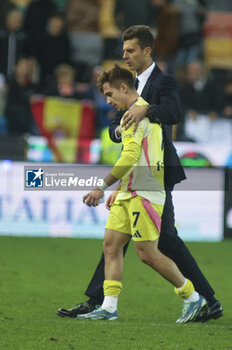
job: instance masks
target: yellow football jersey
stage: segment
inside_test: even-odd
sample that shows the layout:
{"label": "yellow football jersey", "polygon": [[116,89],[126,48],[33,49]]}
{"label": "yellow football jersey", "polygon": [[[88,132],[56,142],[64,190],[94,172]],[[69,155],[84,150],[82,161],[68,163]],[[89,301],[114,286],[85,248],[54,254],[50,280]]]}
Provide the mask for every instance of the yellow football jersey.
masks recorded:
{"label": "yellow football jersey", "polygon": [[[120,167],[128,167],[128,171],[122,178],[121,190],[120,190],[116,199],[119,200],[125,200],[138,195],[148,200],[152,203],[159,204],[164,204],[165,199],[164,180],[164,157],[163,142],[162,129],[160,125],[155,123],[151,123],[148,118],[144,118],[139,124],[135,133],[133,124],[127,131],[124,126],[122,129],[122,140],[123,148],[121,156],[115,165],[111,173],[115,176],[120,173]],[[148,103],[141,97],[139,97],[135,104],[138,105],[147,105]],[[136,159],[137,162],[131,166],[132,159]],[[121,125],[124,118],[122,116]]]}

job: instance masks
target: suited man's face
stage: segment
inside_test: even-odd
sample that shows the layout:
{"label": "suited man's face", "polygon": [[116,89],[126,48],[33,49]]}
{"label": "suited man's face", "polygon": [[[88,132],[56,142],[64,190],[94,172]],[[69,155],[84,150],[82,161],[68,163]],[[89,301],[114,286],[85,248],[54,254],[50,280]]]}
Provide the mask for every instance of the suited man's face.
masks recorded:
{"label": "suited man's face", "polygon": [[151,51],[151,48],[147,47],[143,49],[142,50],[138,43],[138,39],[134,38],[134,39],[124,41],[123,48],[123,58],[126,62],[130,70],[136,71],[138,75],[142,73],[150,64],[151,63],[152,59],[150,55]]}

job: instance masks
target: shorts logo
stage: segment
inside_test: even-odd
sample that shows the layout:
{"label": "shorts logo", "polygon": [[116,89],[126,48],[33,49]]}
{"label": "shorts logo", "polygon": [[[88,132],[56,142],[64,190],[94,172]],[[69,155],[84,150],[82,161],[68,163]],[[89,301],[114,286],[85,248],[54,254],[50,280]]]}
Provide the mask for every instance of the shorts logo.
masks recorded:
{"label": "shorts logo", "polygon": [[26,187],[35,188],[43,187],[43,175],[44,173],[42,169],[41,168],[38,170],[26,170],[25,177],[25,185]]}
{"label": "shorts logo", "polygon": [[142,237],[139,231],[138,230],[134,233],[133,237],[140,238]]}

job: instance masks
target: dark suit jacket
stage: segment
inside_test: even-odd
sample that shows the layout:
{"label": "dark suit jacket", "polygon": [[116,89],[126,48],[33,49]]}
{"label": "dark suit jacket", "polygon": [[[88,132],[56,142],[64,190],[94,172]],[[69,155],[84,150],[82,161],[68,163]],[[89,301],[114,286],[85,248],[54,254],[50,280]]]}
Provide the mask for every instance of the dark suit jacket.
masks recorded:
{"label": "dark suit jacket", "polygon": [[[186,178],[183,168],[180,163],[180,161],[175,148],[172,142],[172,124],[177,124],[181,117],[181,109],[176,82],[172,76],[166,73],[162,72],[156,64],[142,92],[141,96],[151,105],[154,112],[149,118],[151,122],[162,124],[164,145],[164,163],[165,171],[164,175],[165,187],[168,190],[172,190],[174,185],[180,182]],[[115,136],[115,129],[120,123],[123,113],[117,113],[115,120],[111,124],[109,129],[110,137],[114,142],[121,142]]]}

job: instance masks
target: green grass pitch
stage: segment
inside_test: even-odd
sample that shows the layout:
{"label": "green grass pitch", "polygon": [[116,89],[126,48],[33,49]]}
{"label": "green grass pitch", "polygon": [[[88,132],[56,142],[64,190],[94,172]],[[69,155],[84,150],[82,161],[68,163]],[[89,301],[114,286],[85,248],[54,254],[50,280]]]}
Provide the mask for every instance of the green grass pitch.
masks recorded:
{"label": "green grass pitch", "polygon": [[225,241],[218,243],[188,243],[188,246],[199,263],[202,269],[216,291],[216,296],[221,302],[224,308],[225,314],[221,319],[202,324],[192,323],[177,326],[174,321],[179,317],[183,303],[174,293],[172,286],[138,259],[132,243],[125,260],[125,267],[122,290],[119,301],[119,321],[113,322],[70,319],[64,319],[57,316],[55,311],[60,307],[72,307],[77,303],[86,300],[84,292],[91,277],[101,254],[102,246],[102,240],[50,238],[30,238],[0,237],[0,350],[70,350],[106,349],[177,350],[232,350],[232,281],[231,277],[232,249],[232,241]]}

